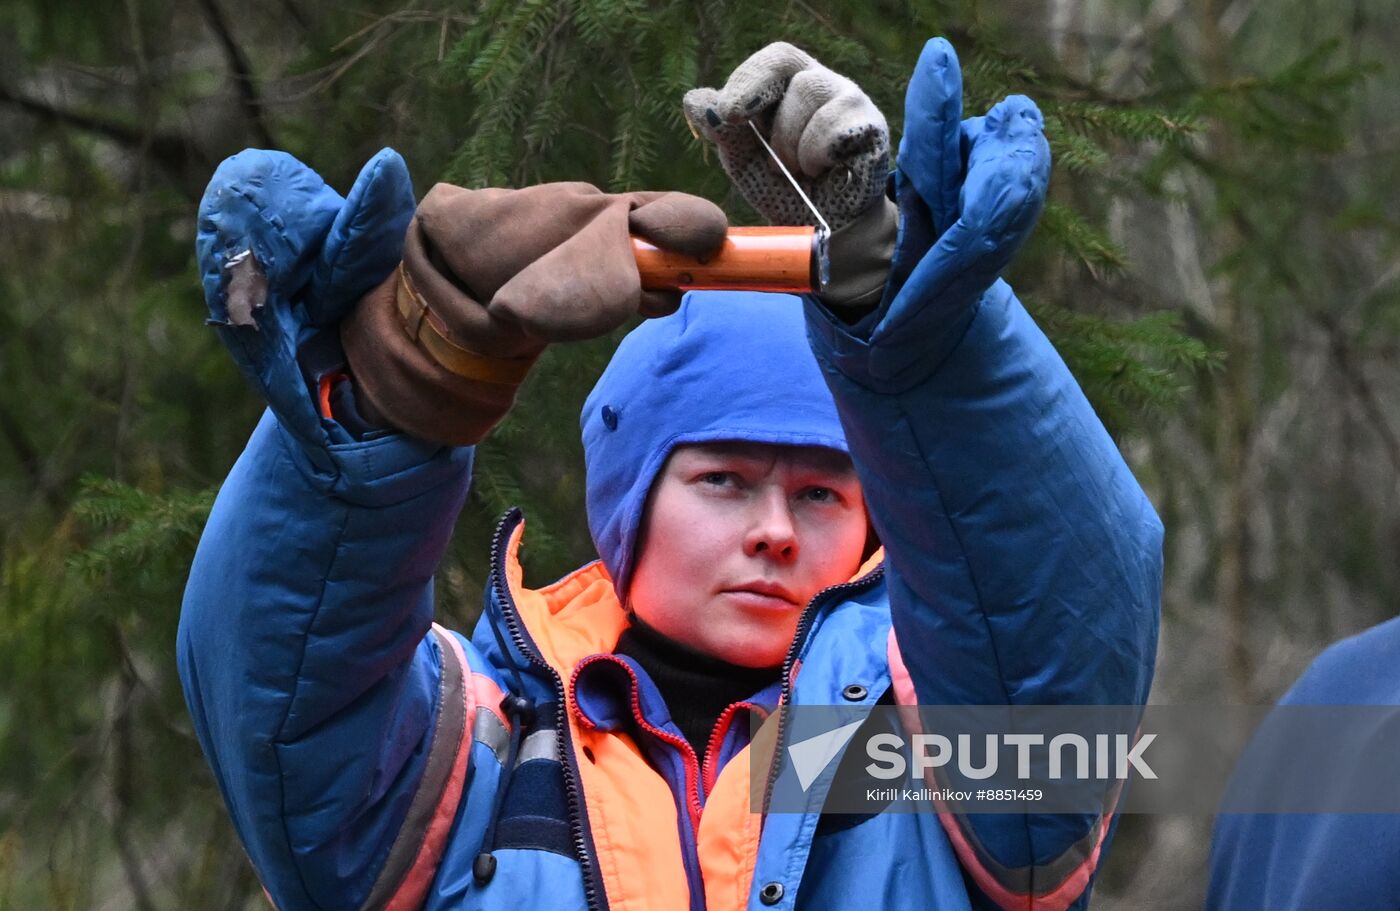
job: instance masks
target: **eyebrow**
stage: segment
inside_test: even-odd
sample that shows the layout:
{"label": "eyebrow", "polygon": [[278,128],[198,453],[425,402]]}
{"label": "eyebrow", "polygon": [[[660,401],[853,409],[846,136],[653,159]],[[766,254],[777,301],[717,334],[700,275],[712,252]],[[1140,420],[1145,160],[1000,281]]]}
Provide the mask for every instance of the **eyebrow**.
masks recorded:
{"label": "eyebrow", "polygon": [[714,443],[690,444],[676,454],[716,459],[732,459],[750,462],[772,463],[776,458],[778,451],[788,450],[801,468],[842,476],[856,476],[853,463],[845,453],[820,447],[797,446],[723,441]]}

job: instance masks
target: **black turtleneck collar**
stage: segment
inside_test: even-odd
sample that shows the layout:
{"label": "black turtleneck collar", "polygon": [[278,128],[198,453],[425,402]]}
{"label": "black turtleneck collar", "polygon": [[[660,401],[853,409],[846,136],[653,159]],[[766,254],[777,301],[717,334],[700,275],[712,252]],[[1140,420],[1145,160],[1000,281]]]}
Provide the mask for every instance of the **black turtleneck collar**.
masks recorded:
{"label": "black turtleneck collar", "polygon": [[779,678],[781,667],[757,668],[741,667],[701,653],[669,638],[644,623],[633,615],[631,626],[623,631],[614,652],[634,659],[647,673],[663,697],[673,721],[694,749],[697,757],[703,758],[712,729],[725,709],[733,703],[747,700]]}

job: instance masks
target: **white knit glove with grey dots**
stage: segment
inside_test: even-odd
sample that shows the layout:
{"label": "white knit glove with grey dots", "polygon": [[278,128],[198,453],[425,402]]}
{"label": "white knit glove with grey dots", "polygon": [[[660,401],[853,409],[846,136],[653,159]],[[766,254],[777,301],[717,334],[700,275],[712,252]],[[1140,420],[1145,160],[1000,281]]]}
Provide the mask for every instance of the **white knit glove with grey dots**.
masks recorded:
{"label": "white knit glove with grey dots", "polygon": [[687,92],[683,100],[685,116],[695,130],[716,147],[722,166],[747,201],[773,225],[804,225],[817,223],[747,124],[752,119],[834,231],[853,221],[884,195],[889,167],[889,130],[883,114],[855,83],[825,67],[799,48],[779,41],[756,52],[735,69],[722,89],[698,88]]}
{"label": "white knit glove with grey dots", "polygon": [[746,200],[773,225],[812,225],[818,222],[755,135],[750,120],[767,137],[777,155],[833,230],[830,245],[831,280],[819,295],[825,303],[851,322],[873,309],[881,299],[897,234],[898,210],[885,196],[889,165],[889,130],[883,114],[855,83],[825,67],[791,43],[775,42],[756,52],[735,69],[722,89],[698,88],[687,92],[682,101],[686,118],[699,135],[716,147],[722,166]]}

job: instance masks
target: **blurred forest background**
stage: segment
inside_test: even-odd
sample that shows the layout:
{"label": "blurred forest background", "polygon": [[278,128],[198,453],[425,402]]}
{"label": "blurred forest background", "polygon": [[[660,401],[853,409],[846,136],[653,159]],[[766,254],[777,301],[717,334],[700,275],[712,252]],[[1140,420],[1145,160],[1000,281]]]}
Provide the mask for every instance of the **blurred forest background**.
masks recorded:
{"label": "blurred forest background", "polygon": [[[1056,161],[1051,200],[1033,244],[1009,276],[1079,376],[1149,491],[1169,530],[1164,628],[1154,702],[1249,703],[1274,701],[1325,644],[1394,615],[1400,599],[1400,191],[1400,14],[1393,0],[863,0],[845,3],[629,0],[423,0],[415,6],[377,0],[124,0],[114,3],[9,0],[0,6],[0,841],[0,909],[239,909],[265,906],[190,731],[175,675],[173,644],[184,574],[212,497],[261,410],[204,321],[193,254],[195,204],[217,162],[248,144],[290,150],[346,191],[362,161],[385,144],[405,154],[421,193],[441,178],[481,186],[582,178],[612,188],[681,188],[720,200],[737,221],[755,219],[682,124],[678,99],[689,86],[720,83],[733,65],[771,39],[793,40],[872,92],[898,134],[905,81],[926,36],[947,35],[963,57],[970,115],[1009,92],[1026,91],[1042,104]],[[479,476],[438,590],[444,621],[467,626],[476,612],[491,518],[518,502],[532,519],[528,575],[538,585],[592,556],[583,523],[576,410],[611,349],[607,342],[550,349],[512,418],[481,448]],[[1199,908],[1210,819],[1128,816],[1097,886],[1098,909]]]}

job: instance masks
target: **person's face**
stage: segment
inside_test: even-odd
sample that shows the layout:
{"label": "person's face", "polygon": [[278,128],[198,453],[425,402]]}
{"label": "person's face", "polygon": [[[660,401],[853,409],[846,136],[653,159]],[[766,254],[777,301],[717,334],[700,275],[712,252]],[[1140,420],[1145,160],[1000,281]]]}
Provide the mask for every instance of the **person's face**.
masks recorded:
{"label": "person's face", "polygon": [[770,667],[781,663],[793,638],[800,613],[813,596],[826,587],[847,581],[859,569],[867,535],[867,522],[861,486],[848,457],[831,449],[744,443],[682,445],[673,452],[654,484],[641,530],[640,553],[629,590],[630,605],[640,619],[673,640],[741,667]]}

